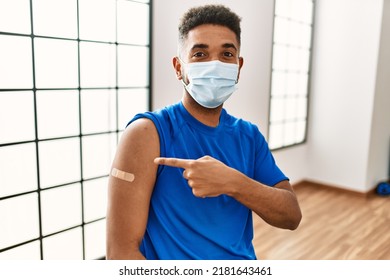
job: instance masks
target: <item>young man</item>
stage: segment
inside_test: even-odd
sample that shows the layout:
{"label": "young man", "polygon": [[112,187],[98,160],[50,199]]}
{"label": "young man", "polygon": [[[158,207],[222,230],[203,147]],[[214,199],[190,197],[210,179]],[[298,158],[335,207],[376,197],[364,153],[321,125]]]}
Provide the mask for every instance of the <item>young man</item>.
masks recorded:
{"label": "young man", "polygon": [[256,259],[252,242],[253,236],[252,211],[258,215],[269,224],[277,227],[294,230],[300,223],[301,213],[295,194],[287,178],[276,165],[263,136],[255,125],[229,115],[223,108],[223,103],[234,91],[243,62],[240,52],[240,18],[228,8],[220,5],[208,5],[191,9],[183,16],[179,28],[178,57],[173,57],[173,64],[177,77],[183,84],[183,96],[181,102],[155,112],[137,115],[129,124],[119,144],[109,182],[109,199],[107,217],[107,259]]}

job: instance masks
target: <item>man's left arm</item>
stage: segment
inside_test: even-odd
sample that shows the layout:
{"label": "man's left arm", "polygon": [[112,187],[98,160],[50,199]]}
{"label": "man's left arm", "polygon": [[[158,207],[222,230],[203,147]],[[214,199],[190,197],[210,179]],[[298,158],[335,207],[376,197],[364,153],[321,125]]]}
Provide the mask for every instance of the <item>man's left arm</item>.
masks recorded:
{"label": "man's left arm", "polygon": [[232,183],[229,190],[226,194],[231,196],[252,210],[266,222],[273,226],[286,229],[295,230],[298,226],[301,220],[302,216],[297,198],[291,185],[287,179],[278,183],[273,187],[267,186],[256,181],[233,169],[233,173],[237,172],[237,174],[232,176]]}
{"label": "man's left arm", "polygon": [[242,173],[209,156],[206,156],[196,160],[192,160],[172,158],[159,158],[155,159],[155,163],[184,169],[183,176],[187,181],[192,190],[193,194],[198,197],[214,197],[223,194],[229,195],[253,211],[269,224],[276,227],[293,230],[297,228],[301,220],[302,216],[297,198],[289,181],[285,180],[280,182],[273,187],[267,186],[259,182],[248,177]]}

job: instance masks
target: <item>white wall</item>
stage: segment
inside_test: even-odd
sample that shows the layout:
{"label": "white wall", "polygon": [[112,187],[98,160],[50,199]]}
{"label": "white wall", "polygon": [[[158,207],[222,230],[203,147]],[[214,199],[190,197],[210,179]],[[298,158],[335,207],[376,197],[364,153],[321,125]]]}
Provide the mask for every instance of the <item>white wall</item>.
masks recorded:
{"label": "white wall", "polygon": [[317,1],[316,32],[312,76],[311,108],[308,149],[310,155],[309,178],[330,184],[362,192],[366,192],[371,186],[367,186],[366,180],[374,99],[382,12],[382,1],[362,0],[329,0],[325,1]]}
{"label": "white wall", "polygon": [[[303,145],[275,152],[277,162],[293,182],[308,179],[365,193],[382,177],[387,175],[388,165],[384,166],[384,152],[388,161],[389,137],[389,97],[388,90],[390,81],[383,76],[389,72],[389,62],[383,62],[378,65],[378,53],[381,42],[380,61],[389,60],[389,38],[380,40],[383,2],[388,0],[326,0],[317,2],[316,31],[312,71],[313,75],[311,96],[308,143]],[[180,100],[182,93],[181,83],[176,80],[172,65],[172,57],[176,55],[177,27],[179,18],[189,7],[211,3],[221,3],[229,7],[242,17],[242,47],[241,54],[245,60],[240,79],[239,88],[225,105],[229,112],[259,125],[263,134],[267,136],[267,130],[271,64],[273,0],[250,0],[240,1],[234,0],[216,1],[198,0],[194,1],[154,0],[153,67],[153,109],[159,108]],[[387,137],[380,134],[386,124]],[[388,18],[381,34],[388,30]]]}
{"label": "white wall", "polygon": [[383,18],[381,34],[381,39],[378,63],[375,97],[373,111],[369,156],[368,164],[367,179],[366,186],[372,186],[378,183],[378,180],[386,179],[390,177],[390,96],[390,1],[384,1],[383,14]]}

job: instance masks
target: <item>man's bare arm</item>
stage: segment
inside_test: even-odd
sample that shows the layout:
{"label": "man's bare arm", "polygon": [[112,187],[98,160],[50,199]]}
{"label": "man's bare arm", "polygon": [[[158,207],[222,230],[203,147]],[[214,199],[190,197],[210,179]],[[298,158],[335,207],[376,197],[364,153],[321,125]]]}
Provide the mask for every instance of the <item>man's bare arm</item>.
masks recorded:
{"label": "man's bare arm", "polygon": [[139,250],[139,247],[145,232],[148,216],[150,200],[156,177],[157,167],[153,162],[154,158],[159,155],[159,139],[157,131],[152,121],[145,119],[139,119],[129,125],[122,135],[111,170],[110,175],[108,189],[107,228],[107,259],[146,259]]}

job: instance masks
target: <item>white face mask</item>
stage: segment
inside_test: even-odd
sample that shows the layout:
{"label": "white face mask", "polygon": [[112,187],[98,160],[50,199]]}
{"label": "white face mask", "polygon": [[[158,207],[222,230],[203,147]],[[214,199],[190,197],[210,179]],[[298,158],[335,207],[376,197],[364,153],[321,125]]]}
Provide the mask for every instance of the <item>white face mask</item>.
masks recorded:
{"label": "white face mask", "polygon": [[236,83],[237,83],[239,68],[238,64],[224,63],[217,60],[213,60],[215,61],[190,63],[186,64],[182,62],[185,66],[185,70],[184,72],[187,76],[189,83],[187,84],[182,80],[185,88],[197,103],[206,108],[216,108],[225,102],[237,88]]}

